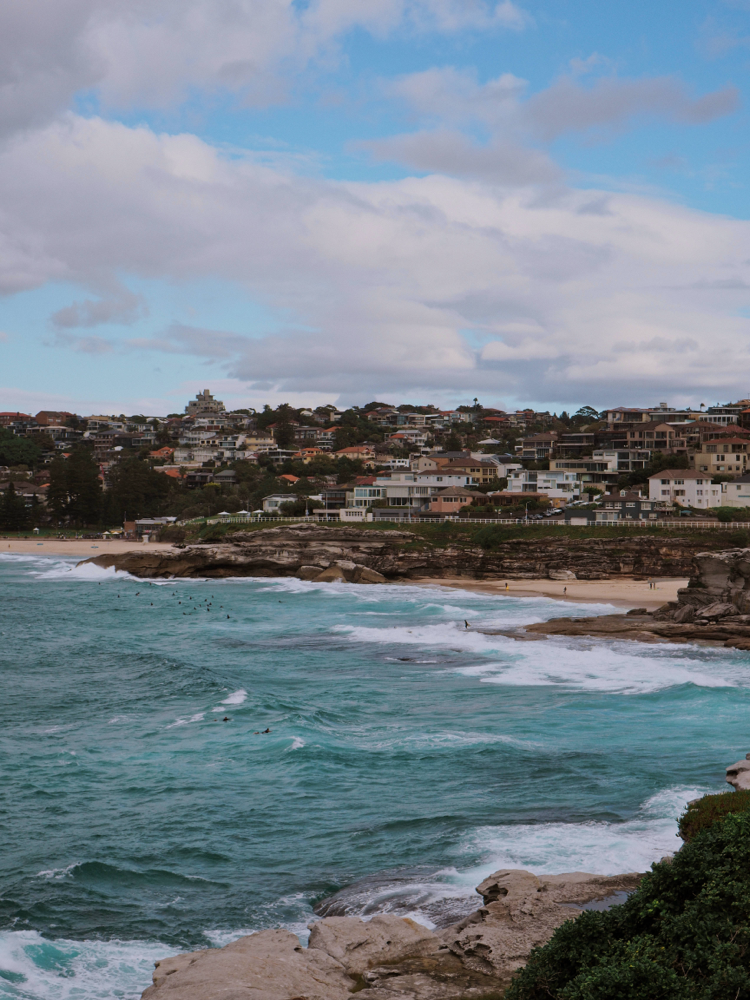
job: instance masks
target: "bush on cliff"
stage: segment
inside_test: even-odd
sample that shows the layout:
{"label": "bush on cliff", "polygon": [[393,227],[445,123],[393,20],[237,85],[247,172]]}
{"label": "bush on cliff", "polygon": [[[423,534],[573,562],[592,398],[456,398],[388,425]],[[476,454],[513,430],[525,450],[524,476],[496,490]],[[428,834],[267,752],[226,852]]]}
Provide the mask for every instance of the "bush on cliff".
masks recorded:
{"label": "bush on cliff", "polygon": [[526,967],[516,976],[506,995],[507,1000],[688,1000],[750,1000],[750,812],[733,814],[701,831],[668,862],[655,864],[636,892],[623,904],[604,912],[588,911],[561,926],[547,945],[533,951]]}
{"label": "bush on cliff", "polygon": [[750,791],[729,791],[712,795],[707,795],[690,803],[679,821],[679,834],[685,842],[692,840],[698,833],[724,818],[731,813],[738,813],[750,810]]}

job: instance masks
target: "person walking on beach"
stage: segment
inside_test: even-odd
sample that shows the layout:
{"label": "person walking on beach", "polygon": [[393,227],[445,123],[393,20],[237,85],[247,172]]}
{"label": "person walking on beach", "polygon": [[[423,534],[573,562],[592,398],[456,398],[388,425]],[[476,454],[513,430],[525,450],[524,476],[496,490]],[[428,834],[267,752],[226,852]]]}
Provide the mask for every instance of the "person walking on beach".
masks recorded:
{"label": "person walking on beach", "polygon": [[468,630],[470,626],[469,622],[466,619],[465,621],[465,629]]}

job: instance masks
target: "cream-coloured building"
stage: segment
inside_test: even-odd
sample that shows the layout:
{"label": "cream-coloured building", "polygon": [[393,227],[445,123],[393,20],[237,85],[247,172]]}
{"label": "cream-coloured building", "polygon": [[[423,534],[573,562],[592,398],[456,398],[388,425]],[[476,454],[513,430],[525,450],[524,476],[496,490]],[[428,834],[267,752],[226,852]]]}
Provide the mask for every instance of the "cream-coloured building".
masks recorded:
{"label": "cream-coloured building", "polygon": [[728,474],[741,475],[748,471],[748,440],[738,437],[727,437],[703,442],[693,455],[693,463],[697,471],[712,474]]}

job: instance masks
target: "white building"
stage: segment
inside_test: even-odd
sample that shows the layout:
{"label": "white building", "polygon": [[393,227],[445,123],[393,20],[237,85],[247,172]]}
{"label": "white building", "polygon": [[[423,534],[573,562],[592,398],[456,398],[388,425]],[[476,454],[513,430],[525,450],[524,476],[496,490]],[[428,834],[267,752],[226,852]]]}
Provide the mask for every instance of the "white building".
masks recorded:
{"label": "white building", "polygon": [[274,495],[269,495],[263,498],[262,503],[263,511],[267,513],[273,513],[277,512],[282,504],[295,502],[299,497],[294,494],[278,494]]}
{"label": "white building", "polygon": [[579,498],[581,486],[579,473],[560,470],[521,470],[510,471],[508,477],[508,492],[515,493],[541,493],[546,495],[551,499],[565,500],[569,502]]}
{"label": "white building", "polygon": [[722,492],[721,505],[724,506],[744,508],[750,507],[750,474],[746,474],[728,482],[722,484]]}
{"label": "white building", "polygon": [[430,499],[448,487],[456,486],[470,487],[472,483],[471,475],[446,475],[434,473],[425,473],[397,472],[388,477],[378,477],[372,485],[356,486],[347,493],[347,507],[364,508],[371,506],[375,501],[385,501],[388,507],[409,508],[413,511],[429,508]]}
{"label": "white building", "polygon": [[711,478],[696,470],[668,469],[649,477],[649,498],[685,507],[708,508],[721,506],[723,502],[721,484],[711,484]]}

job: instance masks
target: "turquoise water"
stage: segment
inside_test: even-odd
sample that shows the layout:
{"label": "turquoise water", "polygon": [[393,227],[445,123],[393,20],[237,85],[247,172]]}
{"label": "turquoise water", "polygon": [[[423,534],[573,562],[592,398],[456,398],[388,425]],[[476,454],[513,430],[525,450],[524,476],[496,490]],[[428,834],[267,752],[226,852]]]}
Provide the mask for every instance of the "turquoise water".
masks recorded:
{"label": "turquoise water", "polygon": [[155,585],[65,560],[0,555],[0,657],[2,668],[0,947],[0,997],[75,1000],[137,997],[149,983],[154,960],[177,950],[218,945],[257,928],[283,925],[303,934],[317,903],[334,913],[398,912],[436,926],[457,918],[480,902],[472,889],[490,870],[511,865],[549,873],[579,869],[607,873],[642,869],[678,845],[675,821],[686,799],[723,786],[724,767],[749,747],[750,654],[721,649],[568,639],[526,642],[465,631],[463,625],[498,627],[593,610],[570,604],[409,586],[318,585],[292,580],[187,581]]}

